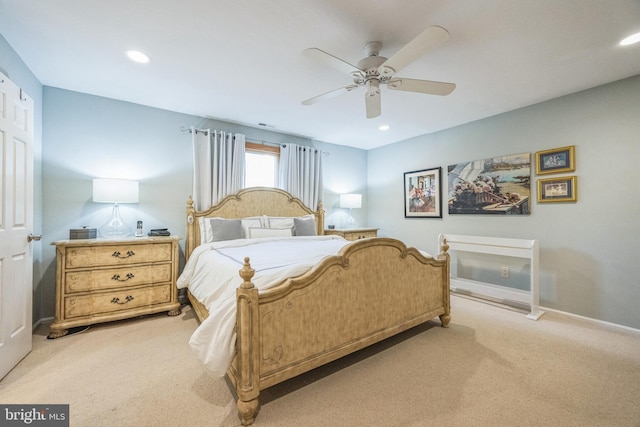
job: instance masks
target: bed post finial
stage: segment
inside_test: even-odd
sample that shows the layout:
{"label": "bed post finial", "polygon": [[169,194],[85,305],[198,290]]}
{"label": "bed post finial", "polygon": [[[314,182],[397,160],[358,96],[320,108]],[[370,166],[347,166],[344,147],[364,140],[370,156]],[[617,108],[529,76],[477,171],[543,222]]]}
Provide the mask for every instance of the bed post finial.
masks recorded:
{"label": "bed post finial", "polygon": [[442,252],[446,253],[448,251],[449,247],[449,246],[445,237],[442,242],[441,248]]}
{"label": "bed post finial", "polygon": [[243,280],[243,282],[240,287],[244,289],[249,289],[254,287],[254,285],[251,281],[256,271],[251,267],[250,262],[250,257],[244,257],[244,263],[242,269],[238,272]]}

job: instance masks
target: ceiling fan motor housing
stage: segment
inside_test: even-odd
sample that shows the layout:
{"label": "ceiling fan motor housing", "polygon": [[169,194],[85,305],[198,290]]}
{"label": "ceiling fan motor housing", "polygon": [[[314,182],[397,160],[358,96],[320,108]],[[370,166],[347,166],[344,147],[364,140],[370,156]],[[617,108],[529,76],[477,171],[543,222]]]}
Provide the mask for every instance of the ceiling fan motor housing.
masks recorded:
{"label": "ceiling fan motor housing", "polygon": [[352,73],[354,81],[357,85],[367,85],[367,87],[375,86],[376,90],[380,82],[384,82],[378,70],[381,65],[387,61],[387,58],[378,55],[379,51],[382,46],[381,42],[368,42],[364,49],[368,56],[357,63],[357,67],[362,71]]}

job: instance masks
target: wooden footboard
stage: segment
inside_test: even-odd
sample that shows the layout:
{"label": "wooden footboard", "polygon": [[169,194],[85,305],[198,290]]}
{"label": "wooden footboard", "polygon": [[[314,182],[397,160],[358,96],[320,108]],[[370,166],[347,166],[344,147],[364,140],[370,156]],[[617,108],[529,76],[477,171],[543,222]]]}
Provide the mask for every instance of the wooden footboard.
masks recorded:
{"label": "wooden footboard", "polygon": [[252,424],[258,411],[260,390],[274,385],[413,327],[438,316],[446,328],[450,319],[449,284],[449,257],[445,240],[438,259],[425,257],[414,248],[408,248],[398,240],[385,238],[359,240],[343,248],[338,255],[325,258],[322,262],[304,275],[289,279],[280,285],[260,294],[251,281],[254,273],[247,258],[240,274],[244,281],[237,291],[237,353],[227,373],[237,392],[239,416],[244,426]]}

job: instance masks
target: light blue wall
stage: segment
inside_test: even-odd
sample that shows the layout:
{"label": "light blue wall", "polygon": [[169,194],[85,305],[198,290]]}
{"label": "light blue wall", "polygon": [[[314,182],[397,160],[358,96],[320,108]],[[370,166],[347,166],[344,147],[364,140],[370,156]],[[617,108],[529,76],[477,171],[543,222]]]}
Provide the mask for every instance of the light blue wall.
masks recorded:
{"label": "light blue wall", "polygon": [[[396,237],[433,254],[438,253],[437,238],[439,233],[464,234],[540,240],[540,297],[542,306],[640,329],[640,311],[636,308],[640,297],[640,263],[637,258],[640,238],[640,199],[634,190],[640,178],[640,75],[628,79],[436,133],[369,151],[368,164],[369,225],[381,227],[380,235]],[[500,217],[488,215],[448,215],[445,204],[442,219],[405,219],[403,207],[403,172],[442,166],[445,181],[447,166],[467,161],[505,155],[540,151],[575,144],[579,202],[566,204],[536,204],[535,169],[532,178],[531,215]]]}
{"label": "light blue wall", "polygon": [[[362,192],[364,207],[353,212],[360,225],[380,227],[380,235],[400,238],[411,245],[437,254],[436,241],[439,232],[539,239],[541,251],[541,303],[549,307],[640,329],[640,312],[634,307],[640,298],[640,264],[636,259],[640,228],[637,221],[640,202],[633,191],[640,174],[637,164],[640,156],[640,77],[636,77],[433,134],[386,146],[369,152],[320,142],[314,144],[324,151],[325,190],[324,199],[328,224],[342,225],[347,213],[338,207],[338,195],[343,192]],[[109,214],[109,208],[91,202],[91,178],[117,173],[140,180],[140,204],[122,208],[126,220],[143,219],[145,227],[168,226],[173,232],[184,235],[184,203],[191,190],[191,150],[189,133],[180,132],[180,126],[197,126],[244,133],[251,139],[312,145],[311,141],[280,134],[48,87],[44,88],[1,36],[0,39],[0,70],[25,89],[35,101],[35,232],[42,232],[44,240],[34,248],[34,320],[54,316],[55,254],[50,242],[67,238],[69,228],[100,225]],[[547,149],[575,144],[579,183],[577,204],[536,205],[534,187],[530,217],[449,216],[445,210],[443,219],[405,219],[403,207],[403,172],[453,164],[464,161]]]}
{"label": "light blue wall", "polygon": [[348,216],[348,210],[339,208],[339,195],[345,193],[362,193],[362,209],[353,209],[352,214],[358,226],[367,226],[367,212],[368,202],[366,177],[367,167],[367,151],[353,148],[320,142],[314,144],[322,150],[325,155],[323,159],[324,190],[324,207],[327,212],[325,218],[325,226],[331,224],[336,226],[336,228],[345,227]]}
{"label": "light blue wall", "polygon": [[[0,36],[0,71],[26,92],[34,101],[34,143],[33,147],[34,167],[34,216],[30,231],[36,234],[42,233],[42,170],[41,166],[42,152],[42,98],[43,88],[38,80],[1,35]],[[41,279],[43,269],[42,254],[43,244],[34,241],[31,246],[33,258],[33,297],[34,307],[38,307],[42,304],[43,292],[43,286]],[[33,313],[34,322],[39,319],[39,311],[34,308]]]}
{"label": "light blue wall", "polygon": [[[53,316],[55,288],[55,252],[51,242],[68,238],[70,229],[84,226],[99,227],[110,217],[111,206],[92,202],[92,181],[93,177],[134,179],[140,182],[140,202],[136,205],[121,205],[121,213],[125,221],[133,225],[138,220],[142,220],[145,228],[168,227],[173,233],[184,236],[186,201],[192,190],[192,150],[190,133],[181,131],[181,127],[207,128],[242,133],[250,140],[259,141],[296,143],[300,145],[314,145],[310,140],[254,128],[167,111],[115,100],[49,87],[44,87],[43,208],[46,213],[43,223],[44,235],[44,263],[47,267],[43,281],[47,295],[40,309],[41,317]],[[330,185],[333,181],[341,182],[340,173],[345,170],[347,179],[358,184],[354,189],[365,190],[366,174],[366,151],[329,144],[315,144],[325,152],[324,171],[329,185],[325,192],[326,199],[332,201],[338,197],[331,192],[342,187]]]}

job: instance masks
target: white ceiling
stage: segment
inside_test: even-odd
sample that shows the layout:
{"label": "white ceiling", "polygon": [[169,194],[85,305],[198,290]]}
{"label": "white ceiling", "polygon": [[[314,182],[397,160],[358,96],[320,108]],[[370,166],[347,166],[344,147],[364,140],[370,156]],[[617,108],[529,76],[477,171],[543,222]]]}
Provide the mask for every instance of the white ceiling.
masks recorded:
{"label": "white ceiling", "polygon": [[[270,130],[313,138],[325,142],[368,149],[462,124],[631,76],[640,74],[640,44],[622,48],[616,44],[624,37],[640,30],[640,2],[636,0],[179,0],[0,0],[0,32],[42,84],[255,127],[264,122]],[[364,56],[363,44],[375,40],[383,42],[381,55],[389,57],[429,25],[439,25],[450,31],[450,40],[400,71],[397,76],[457,83],[456,91],[445,97],[386,90],[382,87],[382,115],[372,120],[365,117],[364,88],[309,106],[303,106],[300,101],[352,83],[350,77],[301,55],[302,50],[314,46],[354,64]],[[144,50],[153,59],[146,65],[132,63],[124,56],[124,49]],[[383,123],[392,127],[384,133],[377,129]]]}

